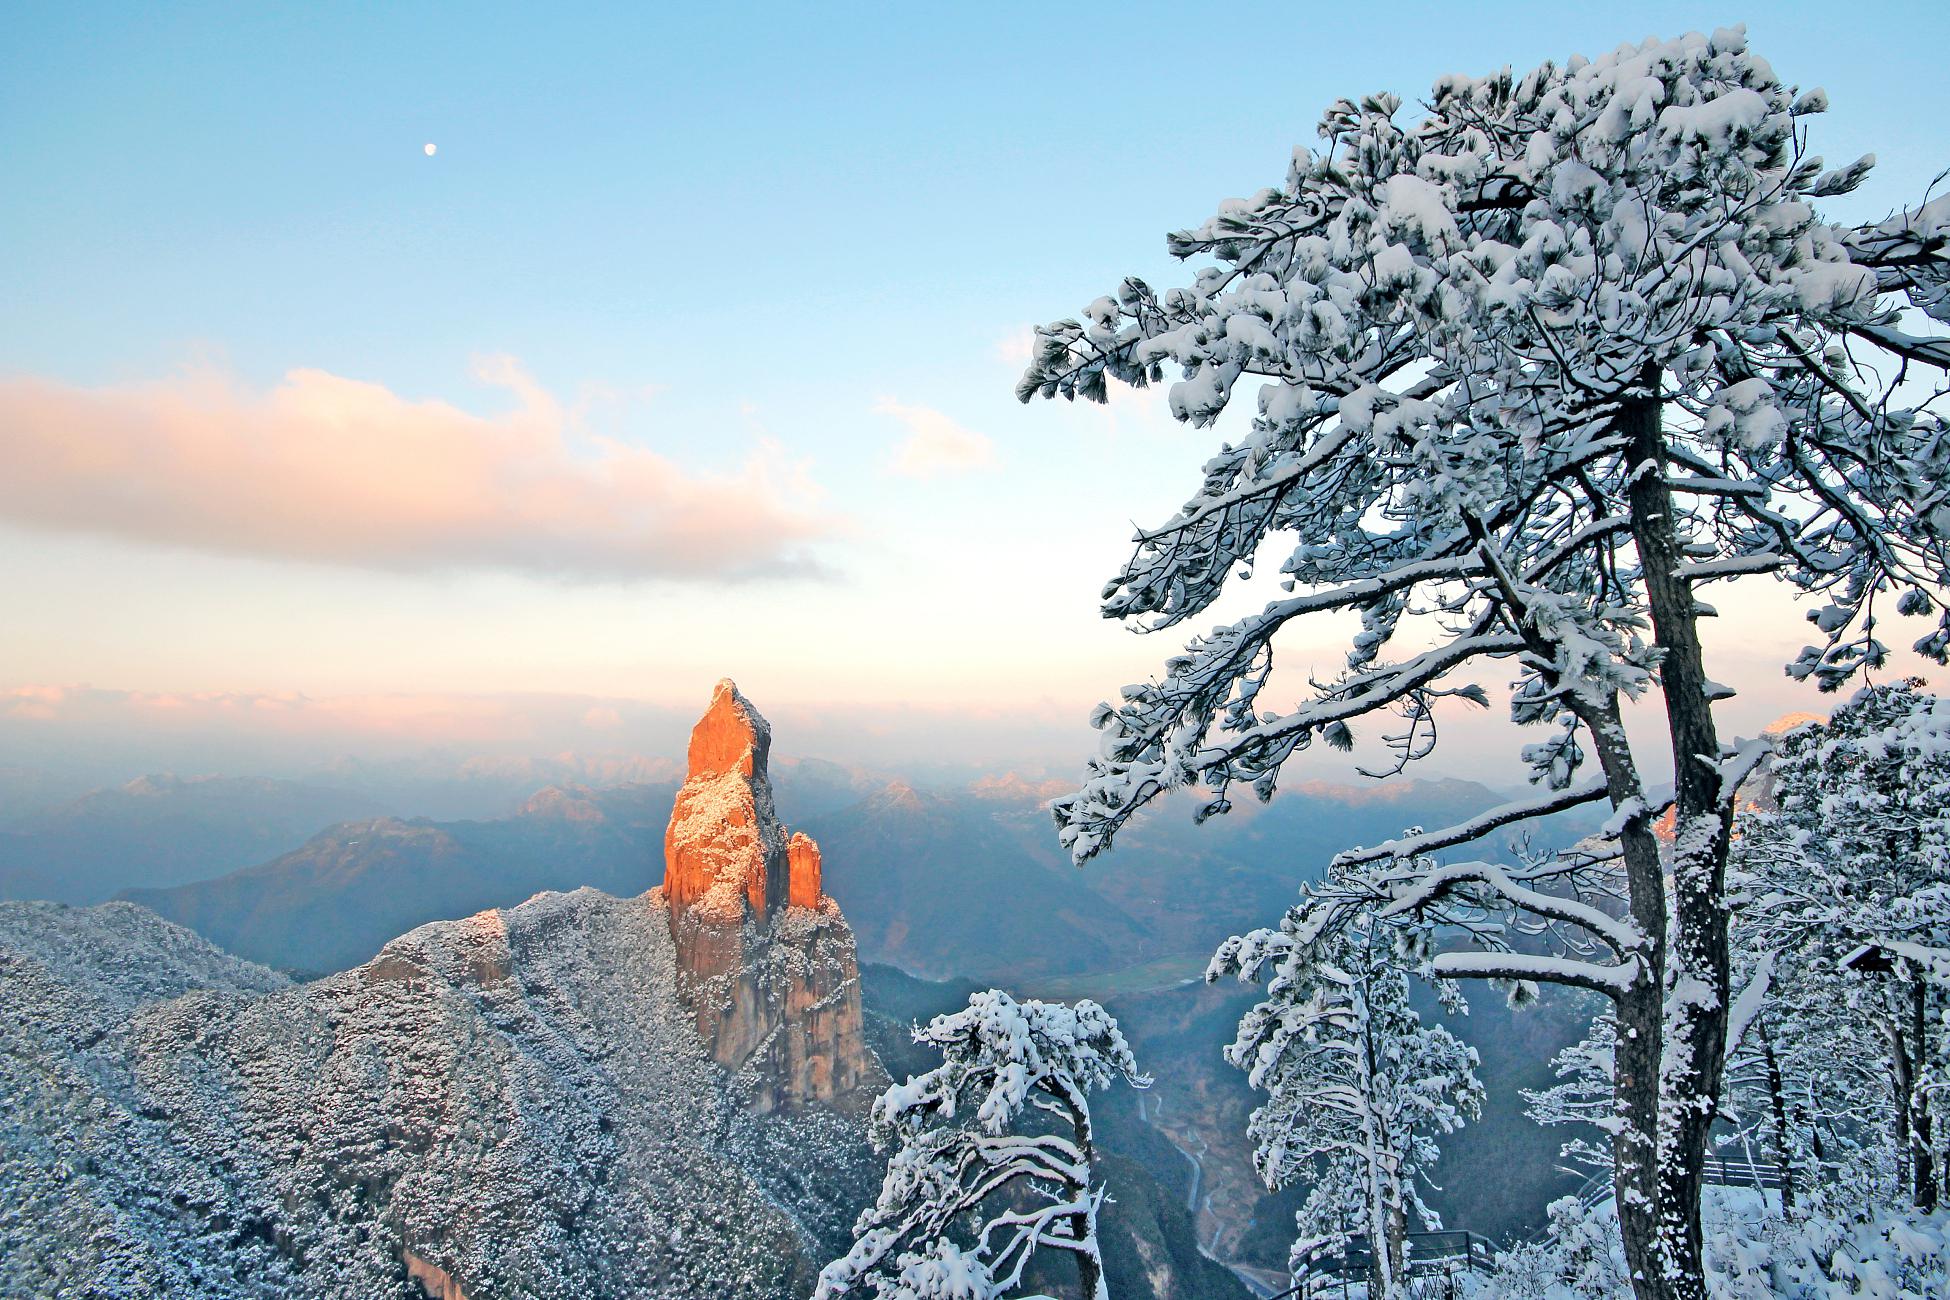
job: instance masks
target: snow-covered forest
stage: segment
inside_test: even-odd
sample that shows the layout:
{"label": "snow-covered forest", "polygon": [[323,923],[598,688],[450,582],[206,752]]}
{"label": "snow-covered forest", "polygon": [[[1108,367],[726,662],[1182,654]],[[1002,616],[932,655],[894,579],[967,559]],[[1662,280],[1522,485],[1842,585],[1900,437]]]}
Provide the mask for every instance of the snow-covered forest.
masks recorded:
{"label": "snow-covered forest", "polygon": [[[1945,1156],[1946,975],[1950,975],[1945,810],[1950,714],[1923,685],[1887,682],[1891,629],[1939,665],[1950,651],[1950,445],[1942,413],[1950,355],[1950,198],[1931,195],[1866,225],[1827,220],[1821,203],[1860,186],[1874,158],[1830,164],[1815,152],[1824,94],[1783,84],[1738,29],[1630,45],[1598,58],[1438,82],[1420,106],[1387,92],[1333,103],[1283,179],[1168,241],[1197,271],[1175,288],[1128,279],[1074,317],[1041,328],[1018,395],[1105,401],[1110,384],[1167,387],[1171,414],[1195,429],[1214,425],[1249,378],[1250,431],[1211,452],[1183,509],[1136,536],[1133,556],[1104,589],[1103,614],[1151,632],[1195,622],[1266,566],[1284,591],[1250,615],[1210,627],[1093,719],[1103,738],[1081,790],[1053,805],[1061,838],[1079,863],[1097,857],[1154,798],[1190,786],[1208,791],[1201,817],[1227,813],[1239,784],[1270,800],[1287,759],[1317,742],[1346,751],[1358,727],[1379,726],[1395,773],[1428,756],[1455,709],[1506,706],[1532,793],[1458,824],[1340,853],[1279,926],[1229,941],[1209,972],[1265,982],[1230,1054],[1267,1096],[1252,1124],[1266,1180],[1311,1182],[1293,1253],[1296,1287],[1399,1296],[1419,1287],[1411,1229],[1435,1229],[1416,1188],[1480,1094],[1467,1042],[1407,1008],[1408,982],[1428,981],[1458,1010],[1467,984],[1522,1002],[1545,984],[1585,992],[1598,1008],[1587,1041],[1560,1059],[1563,1083],[1531,1101],[1598,1173],[1588,1195],[1553,1206],[1553,1233],[1468,1283],[1502,1296],[1931,1295],[1950,1285],[1938,1185]],[[1815,635],[1785,671],[1835,694],[1834,717],[1770,739],[1723,736],[1714,708],[1742,685],[1716,679],[1699,636],[1716,583],[1773,581],[1800,594]],[[1489,833],[1584,805],[1609,810],[1598,834],[1486,861],[1469,853]],[[1281,632],[1357,617],[1340,672],[1312,682],[1275,669]],[[1008,1294],[918,1282],[901,1296]],[[1755,1186],[1727,1186],[1736,1155]],[[1627,720],[1660,721],[1656,745]]]}

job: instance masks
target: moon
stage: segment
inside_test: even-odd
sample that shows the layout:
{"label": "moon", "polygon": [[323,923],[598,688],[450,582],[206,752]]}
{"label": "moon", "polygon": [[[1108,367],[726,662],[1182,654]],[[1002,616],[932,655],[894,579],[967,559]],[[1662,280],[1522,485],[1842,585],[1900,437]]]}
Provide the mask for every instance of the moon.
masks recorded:
{"label": "moon", "polygon": [[435,155],[437,151],[436,144],[429,142],[423,146],[423,151],[426,156],[431,157]]}

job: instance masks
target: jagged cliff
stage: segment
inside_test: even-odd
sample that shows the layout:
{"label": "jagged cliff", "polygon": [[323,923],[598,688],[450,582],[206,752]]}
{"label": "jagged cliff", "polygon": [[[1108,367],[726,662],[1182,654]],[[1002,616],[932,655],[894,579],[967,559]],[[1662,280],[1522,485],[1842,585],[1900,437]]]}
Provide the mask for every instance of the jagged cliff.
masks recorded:
{"label": "jagged cliff", "polygon": [[748,1086],[750,1103],[757,1111],[792,1110],[818,1101],[848,1107],[863,1103],[879,1072],[864,1043],[854,938],[834,901],[823,893],[819,847],[805,833],[788,834],[776,815],[767,767],[771,738],[769,724],[728,679],[721,681],[689,740],[687,778],[676,797],[665,840],[666,876],[660,892],[667,903],[681,994],[710,1053]]}

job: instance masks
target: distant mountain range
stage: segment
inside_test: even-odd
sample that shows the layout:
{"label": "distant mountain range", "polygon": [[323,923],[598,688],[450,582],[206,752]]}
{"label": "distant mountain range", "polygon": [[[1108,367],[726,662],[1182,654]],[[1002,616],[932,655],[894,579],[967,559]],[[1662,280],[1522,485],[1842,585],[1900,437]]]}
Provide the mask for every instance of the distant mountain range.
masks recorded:
{"label": "distant mountain range", "polygon": [[[539,793],[551,786],[588,793],[642,786],[666,798],[655,819],[668,815],[668,796],[683,773],[669,760],[629,755],[561,755],[549,757],[479,757],[448,761],[372,763],[344,760],[306,780],[148,774],[119,785],[92,789],[73,778],[26,766],[0,764],[0,899],[48,899],[80,905],[104,901],[128,889],[162,889],[216,878],[299,849],[340,822],[367,823],[387,816],[444,823],[518,820]],[[781,809],[796,820],[856,802],[885,781],[855,769],[813,758],[782,762]],[[553,885],[573,887],[583,881],[571,875],[550,878]],[[454,913],[412,913],[416,922]],[[346,965],[370,954],[368,949],[345,957]]]}
{"label": "distant mountain range", "polygon": [[62,775],[22,764],[0,763],[0,829],[20,818],[71,800],[93,788],[96,783]]}
{"label": "distant mountain range", "polygon": [[122,896],[190,927],[231,952],[278,968],[309,974],[341,969],[368,959],[388,938],[431,920],[472,914],[485,908],[512,905],[538,892],[588,886],[621,896],[637,895],[662,879],[660,843],[675,784],[596,791],[551,788],[538,793],[513,817],[492,821],[435,822],[387,817],[338,824],[268,862],[211,879],[164,889],[131,889]]}
{"label": "distant mountain range", "polygon": [[[782,764],[776,775],[781,813],[816,837],[825,853],[827,887],[853,921],[863,957],[932,977],[1057,978],[1176,963],[1190,973],[1228,933],[1272,921],[1335,850],[1481,810],[1498,796],[1473,783],[1415,781],[1376,787],[1304,785],[1198,828],[1184,802],[1169,802],[1128,830],[1113,854],[1083,870],[1070,864],[1054,841],[1041,784],[1008,777],[949,792],[875,780],[834,764]],[[281,969],[313,974],[357,964],[392,936],[426,921],[517,903],[535,892],[590,886],[621,895],[638,893],[663,879],[663,835],[676,784],[662,781],[607,787],[549,786],[505,818],[453,821],[365,816],[330,826],[251,866],[166,888],[126,888],[120,895],[190,927],[232,952]],[[171,827],[159,817],[127,838],[167,843]]]}
{"label": "distant mountain range", "polygon": [[1337,850],[1389,838],[1411,824],[1439,825],[1500,802],[1487,787],[1460,781],[1412,781],[1363,787],[1317,783],[1295,786],[1264,806],[1248,801],[1231,814],[1194,826],[1189,800],[1167,800],[1124,832],[1113,853],[1079,870],[1058,847],[1041,788],[1019,782],[993,782],[958,792],[927,792],[892,783],[849,808],[804,820],[826,852],[831,888],[853,923],[864,958],[938,978],[959,975],[1016,979],[1108,972],[1175,958],[1202,961],[1222,939],[1242,928],[1272,923]]}
{"label": "distant mountain range", "polygon": [[207,878],[262,861],[302,844],[324,826],[352,819],[369,819],[389,811],[385,803],[371,795],[343,789],[261,778],[157,776],[94,792],[18,817],[0,829],[0,898],[37,898],[76,903],[100,902],[127,888],[165,886]]}

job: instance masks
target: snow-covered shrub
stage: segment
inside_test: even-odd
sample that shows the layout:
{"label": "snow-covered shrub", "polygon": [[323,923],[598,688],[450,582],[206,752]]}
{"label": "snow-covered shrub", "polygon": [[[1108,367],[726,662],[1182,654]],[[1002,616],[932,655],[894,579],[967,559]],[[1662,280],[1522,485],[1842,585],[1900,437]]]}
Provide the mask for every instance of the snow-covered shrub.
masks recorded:
{"label": "snow-covered shrub", "polygon": [[1593,1210],[1574,1197],[1564,1197],[1549,1206],[1547,1231],[1542,1238],[1499,1255],[1497,1272],[1479,1291],[1477,1300],[1613,1300],[1631,1294],[1617,1217],[1607,1205]]}
{"label": "snow-covered shrub", "polygon": [[[1707,1289],[1718,1300],[1848,1300],[1859,1297],[1881,1300],[1939,1300],[1950,1293],[1950,1215],[1899,1209],[1837,1214],[1819,1212],[1785,1218],[1709,1197],[1704,1257]],[[1621,1300],[1631,1294],[1614,1206],[1609,1201],[1589,1210],[1570,1197],[1551,1205],[1549,1232],[1541,1239],[1500,1255],[1496,1273],[1476,1283],[1470,1300]]]}
{"label": "snow-covered shrub", "polygon": [[822,1270],[814,1300],[865,1292],[880,1300],[997,1300],[1016,1291],[1036,1250],[1046,1247],[1073,1255],[1084,1300],[1106,1300],[1096,1224],[1105,1189],[1094,1181],[1094,1149],[1088,1097],[1118,1080],[1146,1087],[1116,1021],[1089,999],[1070,1005],[1017,999],[993,989],[971,995],[967,1009],[940,1016],[915,1031],[915,1040],[941,1049],[943,1065],[891,1087],[873,1104],[873,1139],[878,1149],[894,1148],[877,1202],[859,1216],[853,1249]]}
{"label": "snow-covered shrub", "polygon": [[1730,1221],[1709,1235],[1706,1255],[1714,1295],[1732,1300],[1842,1300],[1846,1297],[1874,1297],[1878,1300],[1937,1300],[1950,1294],[1950,1218],[1941,1213],[1922,1215],[1902,1210],[1887,1210],[1855,1217],[1815,1214],[1790,1220]]}

